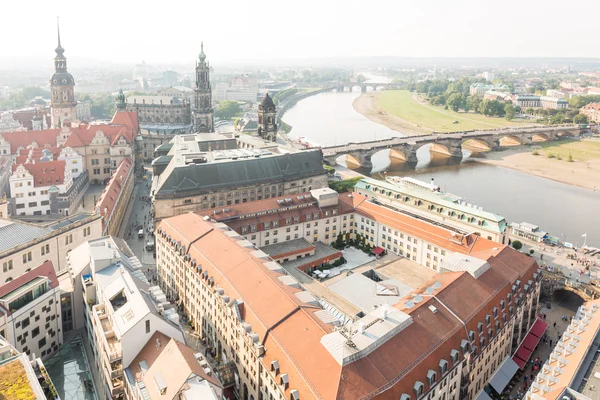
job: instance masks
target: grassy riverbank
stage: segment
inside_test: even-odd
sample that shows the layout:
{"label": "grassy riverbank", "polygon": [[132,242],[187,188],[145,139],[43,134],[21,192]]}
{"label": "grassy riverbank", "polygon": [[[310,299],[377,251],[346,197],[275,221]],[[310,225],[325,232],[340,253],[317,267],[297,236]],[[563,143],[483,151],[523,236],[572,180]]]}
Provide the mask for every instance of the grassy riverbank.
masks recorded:
{"label": "grassy riverbank", "polygon": [[[455,112],[451,110],[446,110],[442,107],[438,106],[433,106],[419,101],[415,94],[406,90],[391,90],[377,93],[376,101],[381,112],[390,114],[418,127],[439,132],[445,132],[478,129],[493,129],[508,126],[524,126],[523,122],[509,121],[503,118],[487,117],[480,114],[459,112]],[[458,124],[453,122],[458,120]]]}

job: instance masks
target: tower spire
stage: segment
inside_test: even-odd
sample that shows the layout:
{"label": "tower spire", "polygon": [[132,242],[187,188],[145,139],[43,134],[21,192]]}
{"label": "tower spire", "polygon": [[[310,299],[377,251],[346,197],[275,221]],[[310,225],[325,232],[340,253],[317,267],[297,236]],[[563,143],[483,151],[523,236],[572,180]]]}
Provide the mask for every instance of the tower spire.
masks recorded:
{"label": "tower spire", "polygon": [[57,15],[57,34],[58,44],[56,49],[55,50],[56,54],[57,52],[57,56],[61,56],[62,57],[64,53],[64,49],[61,45],[60,30],[59,22],[59,18]]}
{"label": "tower spire", "polygon": [[57,25],[58,41],[58,47],[61,47],[60,32],[59,18],[57,15]]}

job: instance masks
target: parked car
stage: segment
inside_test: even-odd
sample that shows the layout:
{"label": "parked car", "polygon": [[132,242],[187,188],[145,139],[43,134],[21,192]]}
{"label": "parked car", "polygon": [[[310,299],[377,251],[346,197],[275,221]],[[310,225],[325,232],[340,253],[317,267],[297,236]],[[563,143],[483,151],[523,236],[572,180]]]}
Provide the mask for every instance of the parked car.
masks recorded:
{"label": "parked car", "polygon": [[144,230],[142,229],[141,228],[138,232],[138,238],[143,238],[144,236]]}

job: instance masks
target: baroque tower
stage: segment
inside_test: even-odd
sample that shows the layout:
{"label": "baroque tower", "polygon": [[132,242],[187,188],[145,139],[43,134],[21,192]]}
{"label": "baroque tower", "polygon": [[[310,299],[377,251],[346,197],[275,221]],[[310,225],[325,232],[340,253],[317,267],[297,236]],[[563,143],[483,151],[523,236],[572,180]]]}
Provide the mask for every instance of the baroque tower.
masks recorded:
{"label": "baroque tower", "polygon": [[57,19],[58,39],[58,45],[55,50],[56,56],[54,60],[55,68],[55,72],[50,79],[51,95],[51,120],[52,128],[58,128],[65,122],[70,123],[77,120],[77,114],[76,109],[77,103],[75,99],[74,90],[75,83],[72,75],[67,70],[67,61],[64,55],[64,50],[61,45],[60,32]]}
{"label": "baroque tower", "polygon": [[193,119],[193,126],[194,132],[205,133],[214,132],[214,117],[212,105],[212,97],[209,70],[209,65],[206,61],[206,56],[203,50],[203,44],[202,42],[199,58],[196,64],[196,85],[194,90],[195,94],[194,98]]}
{"label": "baroque tower", "polygon": [[265,96],[261,101],[258,107],[258,132],[259,136],[266,140],[276,142],[277,133],[276,112],[276,107],[272,99],[267,92]]}

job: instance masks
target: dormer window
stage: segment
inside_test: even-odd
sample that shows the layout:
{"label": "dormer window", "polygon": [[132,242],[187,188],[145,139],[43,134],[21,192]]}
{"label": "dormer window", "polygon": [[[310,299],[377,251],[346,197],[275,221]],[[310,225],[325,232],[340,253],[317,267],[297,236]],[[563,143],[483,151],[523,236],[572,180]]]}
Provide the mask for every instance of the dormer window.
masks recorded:
{"label": "dormer window", "polygon": [[448,372],[448,363],[446,360],[442,359],[441,359],[439,363],[440,373],[441,376]]}
{"label": "dormer window", "polygon": [[459,357],[459,353],[458,350],[454,349],[452,349],[450,353],[451,358],[453,365],[454,367],[458,361]]}
{"label": "dormer window", "polygon": [[282,374],[280,377],[280,385],[283,386],[283,390],[287,390],[289,386],[289,379],[287,374]]}
{"label": "dormer window", "polygon": [[427,378],[429,386],[433,386],[436,382],[436,372],[432,370],[429,370],[427,374]]}
{"label": "dormer window", "polygon": [[469,338],[472,342],[473,341],[475,340],[475,333],[472,329],[469,333]]}
{"label": "dormer window", "polygon": [[418,397],[423,395],[424,391],[424,385],[422,382],[418,381],[416,381],[413,388],[414,388],[415,395]]}

